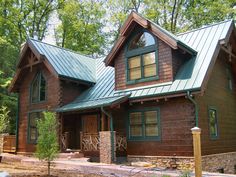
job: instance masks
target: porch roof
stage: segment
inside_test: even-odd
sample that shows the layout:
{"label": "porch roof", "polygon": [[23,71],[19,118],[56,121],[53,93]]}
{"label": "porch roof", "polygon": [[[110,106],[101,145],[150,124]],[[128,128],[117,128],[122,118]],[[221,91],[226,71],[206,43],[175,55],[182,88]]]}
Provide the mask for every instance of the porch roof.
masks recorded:
{"label": "porch roof", "polygon": [[127,100],[129,96],[130,95],[124,95],[120,96],[107,97],[91,100],[87,100],[79,102],[73,102],[62,107],[57,109],[56,111],[59,112],[65,112],[74,111],[90,109],[98,108],[100,107],[113,106],[117,104],[121,103]]}

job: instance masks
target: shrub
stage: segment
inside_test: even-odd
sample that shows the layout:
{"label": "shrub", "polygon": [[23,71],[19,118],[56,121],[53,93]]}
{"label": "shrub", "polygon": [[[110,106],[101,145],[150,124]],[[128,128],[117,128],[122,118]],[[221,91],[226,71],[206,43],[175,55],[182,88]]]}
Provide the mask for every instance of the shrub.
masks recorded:
{"label": "shrub", "polygon": [[38,119],[37,123],[38,135],[39,133],[36,149],[36,157],[37,157],[41,160],[46,161],[48,165],[48,175],[50,175],[50,171],[51,161],[53,161],[57,156],[59,152],[59,147],[57,133],[58,124],[56,118],[55,113],[46,111],[48,112],[43,112],[44,118],[40,119]]}

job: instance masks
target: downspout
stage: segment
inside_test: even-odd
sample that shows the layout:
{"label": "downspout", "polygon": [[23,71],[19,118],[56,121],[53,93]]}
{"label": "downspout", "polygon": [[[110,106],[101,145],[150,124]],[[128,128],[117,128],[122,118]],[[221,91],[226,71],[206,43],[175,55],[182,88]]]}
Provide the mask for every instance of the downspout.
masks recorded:
{"label": "downspout", "polygon": [[198,107],[197,102],[193,99],[191,93],[190,95],[190,91],[187,91],[187,96],[190,101],[194,104],[195,110],[195,118],[196,122],[195,126],[198,127],[199,126],[198,123]]}
{"label": "downspout", "polygon": [[18,142],[19,128],[19,115],[20,101],[20,96],[18,92],[17,101],[17,105],[16,120],[16,153],[18,149]]}
{"label": "downspout", "polygon": [[112,115],[105,111],[102,105],[101,110],[102,112],[110,118],[110,122],[111,136],[111,144],[112,158],[112,162],[114,162],[114,136],[113,123],[113,119]]}

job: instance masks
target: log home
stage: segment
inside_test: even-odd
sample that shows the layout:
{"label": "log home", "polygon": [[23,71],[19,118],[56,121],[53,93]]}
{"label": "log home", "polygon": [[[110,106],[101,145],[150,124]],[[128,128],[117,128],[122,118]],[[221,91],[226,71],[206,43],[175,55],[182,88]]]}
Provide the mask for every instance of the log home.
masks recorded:
{"label": "log home", "polygon": [[226,21],[176,35],[172,34],[161,27],[136,13],[132,12],[128,17],[120,31],[120,35],[109,54],[104,58],[94,59],[69,50],[48,44],[32,39],[28,39],[21,52],[20,59],[15,76],[10,87],[10,92],[18,92],[19,110],[17,121],[17,153],[34,153],[38,135],[35,120],[41,117],[41,112],[48,109],[57,111],[57,118],[60,123],[59,132],[59,141],[62,152],[76,150],[80,150],[85,156],[100,157],[100,161],[109,163],[116,160],[116,157],[123,156],[127,157],[128,161],[150,161],[160,166],[183,168],[184,167],[193,168],[193,142],[190,129],[196,126],[201,128],[203,164],[204,170],[215,171],[222,169],[226,172],[234,173],[236,166],[236,93],[235,81],[236,71],[236,32],[233,20]]}

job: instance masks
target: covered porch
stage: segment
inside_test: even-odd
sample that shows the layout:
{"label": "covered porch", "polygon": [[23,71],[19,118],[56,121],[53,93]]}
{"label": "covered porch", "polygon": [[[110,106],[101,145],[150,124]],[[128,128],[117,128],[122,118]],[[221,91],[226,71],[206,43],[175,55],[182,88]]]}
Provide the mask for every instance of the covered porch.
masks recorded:
{"label": "covered porch", "polygon": [[90,101],[90,106],[84,107],[78,106],[78,103],[71,111],[71,107],[63,107],[65,111],[59,110],[60,120],[60,146],[62,152],[80,152],[84,154],[84,156],[95,158],[100,160],[101,163],[105,161],[101,159],[104,153],[106,158],[111,160],[104,160],[109,162],[115,161],[116,157],[122,157],[126,156],[127,150],[126,132],[125,125],[125,116],[121,115],[118,117],[115,115],[117,111],[120,112],[120,104],[127,102],[127,97],[120,96],[113,98],[107,98],[103,100],[95,100],[93,105]]}

